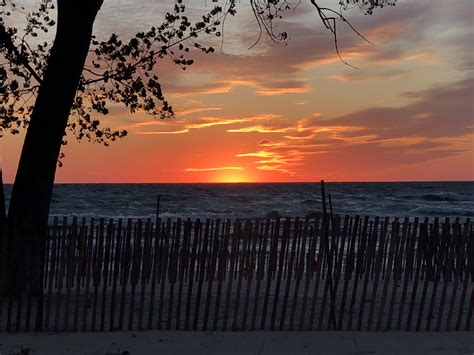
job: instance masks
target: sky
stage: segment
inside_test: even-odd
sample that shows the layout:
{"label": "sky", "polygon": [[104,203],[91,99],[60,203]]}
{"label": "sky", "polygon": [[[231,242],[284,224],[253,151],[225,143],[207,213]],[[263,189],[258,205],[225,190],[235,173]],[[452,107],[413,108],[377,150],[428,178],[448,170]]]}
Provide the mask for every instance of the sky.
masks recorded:
{"label": "sky", "polygon": [[[337,57],[331,35],[323,26],[310,2],[303,0],[296,10],[288,13],[278,26],[288,32],[291,41],[285,46],[274,46],[263,40],[251,48],[258,36],[258,28],[247,1],[241,0],[237,7],[237,15],[226,22],[224,42],[213,40],[217,53],[205,55],[193,53],[195,63],[184,72],[166,59],[159,65],[158,74],[166,97],[177,113],[174,119],[157,120],[142,113],[131,114],[126,108],[115,106],[103,120],[104,124],[130,132],[126,138],[107,147],[86,142],[78,143],[72,137],[64,150],[63,166],[57,170],[56,181],[62,183],[76,182],[133,183],[162,182],[249,182],[330,181],[403,181],[474,180],[474,77],[474,2],[470,0],[400,0],[395,7],[384,7],[368,17],[355,8],[346,12],[345,16],[373,45],[368,44],[340,24],[339,43],[342,58],[357,69],[347,66]],[[106,38],[113,32],[125,39],[160,22],[165,12],[171,10],[174,1],[138,0],[105,0],[96,22],[94,31],[98,38]],[[24,134],[14,136],[6,135],[0,141],[4,179],[13,182]],[[204,0],[187,0],[191,14],[205,13],[212,6]],[[338,0],[323,0],[321,4],[338,10]]]}

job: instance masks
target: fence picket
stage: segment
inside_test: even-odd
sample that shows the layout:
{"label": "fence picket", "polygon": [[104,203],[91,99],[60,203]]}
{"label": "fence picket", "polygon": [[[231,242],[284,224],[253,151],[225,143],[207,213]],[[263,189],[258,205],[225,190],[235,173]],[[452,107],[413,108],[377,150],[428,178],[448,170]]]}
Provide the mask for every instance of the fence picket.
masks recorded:
{"label": "fence picket", "polygon": [[156,227],[154,244],[153,255],[152,254],[153,259],[152,274],[151,278],[150,297],[149,306],[148,321],[147,330],[153,330],[153,321],[155,300],[156,286],[158,277],[159,267],[158,263],[161,262],[161,258],[162,254],[161,253],[162,245],[160,245],[161,237],[161,219],[157,217],[156,222]]}
{"label": "fence picket", "polygon": [[220,312],[220,307],[222,295],[223,284],[227,267],[228,251],[228,244],[230,236],[230,232],[231,220],[226,220],[225,225],[224,240],[223,240],[221,249],[220,250],[218,272],[218,283],[216,297],[215,313],[214,314],[213,330],[216,331],[217,329]]}
{"label": "fence picket", "polygon": [[107,300],[108,293],[107,293],[109,274],[109,265],[111,253],[111,246],[113,238],[114,232],[114,228],[113,220],[109,220],[109,223],[107,227],[107,230],[105,246],[105,253],[103,267],[103,280],[102,291],[101,310],[101,314],[100,331],[103,332],[105,328],[105,320]]}
{"label": "fence picket", "polygon": [[210,308],[212,296],[213,283],[216,276],[216,272],[219,249],[219,241],[220,221],[218,218],[215,223],[214,229],[214,233],[212,234],[211,247],[211,258],[209,261],[210,271],[209,269],[208,284],[206,302],[204,314],[203,327],[203,331],[207,331],[210,312]]}
{"label": "fence picket", "polygon": [[[280,253],[279,258],[277,278],[274,291],[273,309],[272,310],[270,326],[270,330],[274,331],[276,319],[279,300],[282,277],[284,272],[284,264],[285,258],[286,248],[290,233],[291,225],[291,221],[288,217],[284,223],[279,253]],[[276,259],[275,264],[276,266]]]}
{"label": "fence picket", "polygon": [[122,264],[124,265],[121,280],[122,284],[120,300],[120,305],[118,326],[118,330],[122,330],[124,325],[125,310],[125,306],[127,297],[127,286],[129,275],[129,271],[132,251],[131,248],[132,221],[132,220],[128,218],[127,224],[126,235],[124,239],[124,242],[122,258]]}
{"label": "fence picket", "polygon": [[[234,304],[234,313],[232,326],[232,330],[235,331],[237,330],[237,324],[239,312],[242,285],[245,266],[246,259],[248,250],[248,244],[250,236],[250,221],[246,221],[244,228],[244,239],[242,253],[238,272],[238,276],[237,285]],[[237,233],[237,240],[239,240],[241,235],[240,224],[239,229],[236,233]]]}
{"label": "fence picket", "polygon": [[82,223],[80,227],[78,241],[78,254],[77,271],[75,287],[76,288],[74,306],[73,327],[73,331],[77,332],[78,330],[79,312],[81,288],[81,280],[83,276],[84,272],[84,266],[86,247],[86,237],[85,239],[86,221],[83,217]]}
{"label": "fence picket", "polygon": [[230,265],[229,274],[227,280],[228,282],[226,292],[224,311],[224,315],[222,331],[226,331],[229,317],[230,307],[233,287],[234,275],[236,268],[237,250],[237,246],[239,241],[238,238],[238,234],[236,234],[236,231],[240,231],[241,225],[241,221],[237,220],[234,225],[233,233],[231,235],[231,246]]}
{"label": "fence picket", "polygon": [[167,277],[166,277],[168,265],[169,251],[169,243],[171,228],[171,219],[167,219],[166,227],[163,231],[163,246],[164,244],[163,251],[163,256],[161,262],[160,289],[158,308],[157,331],[162,329],[163,316],[164,310],[164,305],[165,289],[167,282]]}
{"label": "fence picket", "polygon": [[264,232],[262,237],[259,242],[258,261],[258,265],[256,275],[256,285],[252,315],[250,330],[254,331],[256,326],[257,312],[259,303],[261,282],[263,278],[265,271],[266,259],[267,253],[266,253],[271,221],[268,218],[265,223]]}
{"label": "fence picket", "polygon": [[260,330],[265,330],[266,320],[267,316],[267,312],[270,294],[270,290],[272,281],[273,267],[274,259],[276,256],[276,252],[273,250],[277,250],[279,235],[279,226],[280,220],[278,219],[271,224],[272,228],[271,237],[272,235],[270,251],[267,270],[267,276],[264,300],[262,314],[261,319]]}
{"label": "fence picket", "polygon": [[204,279],[205,277],[205,266],[207,257],[208,245],[209,241],[210,223],[211,223],[208,218],[205,225],[204,238],[202,242],[202,245],[200,259],[198,262],[199,268],[198,283],[198,287],[197,291],[195,308],[193,326],[193,330],[196,331],[198,327],[199,318],[201,305],[201,299]]}

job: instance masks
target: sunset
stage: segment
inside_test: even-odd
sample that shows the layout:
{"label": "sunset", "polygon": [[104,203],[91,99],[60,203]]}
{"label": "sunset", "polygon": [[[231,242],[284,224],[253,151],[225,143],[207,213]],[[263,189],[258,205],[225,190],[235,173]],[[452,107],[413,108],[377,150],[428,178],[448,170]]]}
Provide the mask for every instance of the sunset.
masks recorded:
{"label": "sunset", "polygon": [[474,1],[463,0],[0,0],[0,355],[253,354],[474,354]]}
{"label": "sunset", "polygon": [[[98,144],[78,143],[70,132],[67,146],[62,147],[65,157],[56,175],[56,182],[142,182],[309,181],[391,181],[472,180],[474,176],[473,142],[472,15],[472,2],[464,1],[400,1],[397,5],[378,9],[374,16],[366,16],[356,6],[344,14],[363,36],[373,44],[366,42],[341,23],[339,31],[339,47],[342,59],[352,66],[345,65],[336,55],[333,40],[321,22],[311,15],[311,4],[304,2],[277,24],[278,28],[287,31],[290,37],[286,46],[275,46],[263,39],[253,46],[258,37],[258,27],[247,2],[237,4],[238,16],[227,18],[224,38],[204,38],[217,49],[213,54],[190,53],[195,63],[183,71],[168,58],[161,59],[157,68],[165,97],[175,110],[175,117],[161,120],[139,112],[132,114],[123,106],[111,105],[109,114],[101,119],[101,125],[127,130],[128,136],[105,147]],[[97,16],[94,34],[104,40],[112,31],[126,39],[143,29],[142,24],[154,25],[163,13],[172,9],[173,1],[159,7],[151,0],[106,2]],[[13,182],[24,134],[5,134],[1,141],[5,182]],[[197,1],[189,9],[191,14],[199,14],[210,10],[211,5]],[[122,17],[126,9],[133,9],[133,16]],[[326,0],[323,5],[331,6],[334,1]],[[239,167],[231,171],[225,167]]]}

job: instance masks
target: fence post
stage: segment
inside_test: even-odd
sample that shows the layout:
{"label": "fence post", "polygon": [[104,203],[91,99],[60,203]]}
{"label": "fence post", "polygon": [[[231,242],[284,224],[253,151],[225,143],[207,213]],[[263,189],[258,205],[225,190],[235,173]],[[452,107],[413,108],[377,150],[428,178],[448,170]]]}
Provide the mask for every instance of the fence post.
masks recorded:
{"label": "fence post", "polygon": [[158,194],[157,199],[156,215],[156,219],[160,218],[159,217],[160,211],[160,202],[161,196],[159,195]]}

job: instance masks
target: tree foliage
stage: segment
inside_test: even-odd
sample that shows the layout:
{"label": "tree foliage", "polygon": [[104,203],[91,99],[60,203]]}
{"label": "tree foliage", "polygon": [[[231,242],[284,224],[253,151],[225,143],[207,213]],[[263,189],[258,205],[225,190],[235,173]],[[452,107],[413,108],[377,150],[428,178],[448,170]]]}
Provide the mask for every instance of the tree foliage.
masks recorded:
{"label": "tree foliage", "polygon": [[[157,67],[165,58],[169,58],[183,70],[193,64],[190,53],[192,49],[207,53],[214,52],[213,48],[198,42],[198,36],[203,35],[221,36],[220,27],[225,16],[235,14],[235,4],[232,0],[224,6],[215,6],[197,21],[191,22],[185,13],[186,9],[182,0],[178,0],[172,11],[166,14],[163,23],[137,34],[128,40],[123,40],[113,33],[107,40],[102,41],[92,38],[89,57],[80,80],[67,128],[77,140],[86,140],[107,145],[112,141],[126,136],[127,131],[117,131],[101,125],[100,117],[109,114],[110,104],[121,104],[127,107],[131,113],[139,111],[147,113],[156,118],[168,118],[173,116],[173,108],[164,97],[157,72]],[[16,135],[20,129],[27,126],[48,60],[48,55],[51,45],[46,41],[38,42],[38,38],[52,30],[55,24],[51,14],[55,10],[54,5],[42,4],[38,10],[26,14],[26,23],[22,29],[7,25],[6,19],[19,12],[25,12],[24,8],[17,7],[11,0],[0,4],[0,60],[2,64],[0,68],[0,136],[8,131]]]}

